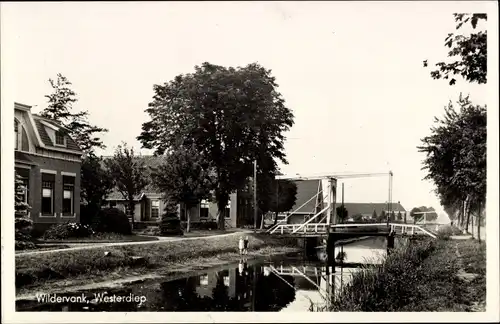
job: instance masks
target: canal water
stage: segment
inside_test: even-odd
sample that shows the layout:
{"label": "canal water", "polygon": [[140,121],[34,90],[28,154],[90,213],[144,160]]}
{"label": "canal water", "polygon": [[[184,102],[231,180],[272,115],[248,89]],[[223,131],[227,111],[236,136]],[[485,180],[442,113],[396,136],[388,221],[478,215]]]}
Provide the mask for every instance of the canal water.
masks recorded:
{"label": "canal water", "polygon": [[[329,297],[341,291],[342,287],[349,282],[353,273],[359,271],[359,267],[326,267],[323,262],[308,260],[302,256],[296,255],[285,258],[247,261],[243,259],[237,263],[211,270],[205,270],[195,275],[191,274],[174,280],[157,280],[137,283],[114,289],[106,289],[46,296],[38,295],[38,300],[21,300],[16,302],[16,311],[100,311],[122,312],[141,311],[253,311],[261,312],[272,311],[312,311],[311,307],[322,308]],[[351,264],[360,263],[370,264],[379,263],[386,253],[386,238],[377,237],[354,242],[336,249],[336,255],[342,251],[346,254],[344,261]]]}

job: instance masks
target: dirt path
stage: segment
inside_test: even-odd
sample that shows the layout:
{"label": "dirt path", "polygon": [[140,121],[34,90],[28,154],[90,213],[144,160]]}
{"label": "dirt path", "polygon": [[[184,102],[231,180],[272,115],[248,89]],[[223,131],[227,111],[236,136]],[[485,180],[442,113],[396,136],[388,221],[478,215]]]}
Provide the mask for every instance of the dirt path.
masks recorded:
{"label": "dirt path", "polygon": [[[83,246],[78,246],[74,247],[57,249],[40,251],[32,251],[26,252],[16,253],[16,257],[38,254],[57,253],[63,251],[69,251],[90,249],[104,247],[124,246],[129,245],[157,244],[164,242],[171,241],[183,241],[196,240],[201,238],[199,237],[162,237],[160,240],[154,241],[123,242],[109,243],[87,243]],[[251,233],[251,231],[243,231],[239,232],[234,232],[226,234],[219,234],[207,236],[203,236],[204,239],[216,238],[225,237],[233,235],[240,235],[244,233]]]}

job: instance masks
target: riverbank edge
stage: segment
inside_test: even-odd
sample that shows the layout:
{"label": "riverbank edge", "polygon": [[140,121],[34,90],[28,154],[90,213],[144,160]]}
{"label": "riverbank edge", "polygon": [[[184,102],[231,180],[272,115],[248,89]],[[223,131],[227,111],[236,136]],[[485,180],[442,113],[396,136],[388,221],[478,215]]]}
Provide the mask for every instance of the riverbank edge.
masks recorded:
{"label": "riverbank edge", "polygon": [[[60,294],[86,292],[101,289],[111,289],[120,288],[126,285],[131,285],[140,283],[147,284],[156,280],[170,281],[192,276],[200,275],[208,271],[216,271],[233,265],[237,266],[241,259],[240,255],[232,252],[231,254],[217,255],[210,257],[206,257],[191,259],[181,264],[178,264],[173,268],[167,271],[153,271],[143,275],[124,272],[119,274],[119,279],[99,281],[88,284],[88,278],[73,278],[70,283],[59,286],[54,286],[54,283],[47,283],[44,285],[24,290],[16,296],[16,301],[28,301],[36,300],[38,294],[42,292],[45,294]],[[258,262],[275,260],[283,257],[292,256],[296,256],[300,251],[300,249],[289,247],[275,247],[271,248],[264,247],[264,248],[251,251],[244,259],[248,266]],[[203,264],[202,268],[198,264]]]}
{"label": "riverbank edge", "polygon": [[[150,274],[166,268],[170,271],[180,268],[189,271],[185,268],[203,264],[202,268],[238,261],[241,256],[237,251],[238,241],[242,233],[233,234],[216,237],[201,238],[196,240],[156,241],[155,244],[110,246],[97,247],[90,249],[61,251],[54,253],[32,254],[16,258],[16,295],[25,295],[31,291],[46,291],[90,283],[99,283],[130,276],[138,278],[146,273]],[[273,237],[256,233],[244,233],[250,238],[249,253],[248,257],[257,257],[296,252],[300,251],[295,240],[286,239]]]}

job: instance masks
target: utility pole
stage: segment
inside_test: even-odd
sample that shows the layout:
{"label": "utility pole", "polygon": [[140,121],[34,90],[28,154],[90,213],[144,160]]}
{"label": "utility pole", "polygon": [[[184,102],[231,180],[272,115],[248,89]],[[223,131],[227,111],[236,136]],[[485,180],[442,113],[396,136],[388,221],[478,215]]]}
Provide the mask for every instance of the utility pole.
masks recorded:
{"label": "utility pole", "polygon": [[254,160],[254,182],[253,190],[254,210],[254,232],[256,232],[257,226],[257,216],[258,212],[257,197],[257,162],[258,161]]}
{"label": "utility pole", "polygon": [[345,219],[343,219],[347,216],[345,215],[344,198],[344,181],[342,184],[342,211],[344,214],[343,213],[342,223],[344,223]]}

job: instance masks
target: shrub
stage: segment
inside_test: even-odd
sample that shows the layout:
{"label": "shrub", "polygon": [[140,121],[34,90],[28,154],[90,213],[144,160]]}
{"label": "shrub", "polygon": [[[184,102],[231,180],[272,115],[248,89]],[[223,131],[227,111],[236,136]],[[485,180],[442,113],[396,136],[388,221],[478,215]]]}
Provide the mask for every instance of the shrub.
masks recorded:
{"label": "shrub", "polygon": [[354,274],[351,282],[345,286],[338,299],[335,300],[332,306],[332,310],[337,311],[393,311],[402,308],[413,300],[415,293],[415,286],[420,282],[422,274],[418,271],[423,261],[435,250],[435,243],[429,240],[408,242],[404,244],[387,257],[383,264],[379,267],[369,267],[362,269]]}
{"label": "shrub", "polygon": [[71,238],[77,238],[88,237],[95,233],[89,225],[84,225],[77,223],[60,223],[62,224],[53,225],[43,234],[43,238],[47,240],[55,240]]}
{"label": "shrub", "polygon": [[93,227],[96,232],[103,233],[116,233],[120,234],[129,235],[132,233],[131,226],[127,215],[122,211],[118,209],[114,208],[107,208],[101,210],[93,223]]}
{"label": "shrub", "polygon": [[15,172],[15,217],[15,250],[32,249],[36,247],[32,240],[31,234],[33,222],[32,221],[28,214],[30,207],[28,204],[24,203],[24,194],[26,189],[20,176]]}
{"label": "shrub", "polygon": [[208,222],[203,222],[191,224],[191,228],[193,229],[206,230],[213,230],[217,229],[217,223],[214,221],[206,221]]}
{"label": "shrub", "polygon": [[444,226],[446,227],[441,227],[437,232],[437,237],[440,239],[444,240],[448,240],[451,238],[449,237],[453,235],[453,229],[450,227],[452,226]]}
{"label": "shrub", "polygon": [[94,208],[90,207],[90,206],[85,204],[81,204],[80,209],[80,223],[82,224],[91,225],[99,211]]}
{"label": "shrub", "polygon": [[161,235],[183,235],[183,231],[181,226],[181,222],[176,212],[169,212],[164,215],[163,215],[159,226]]}

